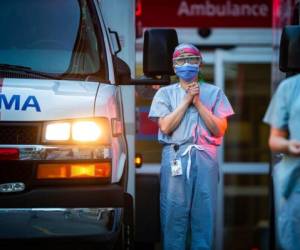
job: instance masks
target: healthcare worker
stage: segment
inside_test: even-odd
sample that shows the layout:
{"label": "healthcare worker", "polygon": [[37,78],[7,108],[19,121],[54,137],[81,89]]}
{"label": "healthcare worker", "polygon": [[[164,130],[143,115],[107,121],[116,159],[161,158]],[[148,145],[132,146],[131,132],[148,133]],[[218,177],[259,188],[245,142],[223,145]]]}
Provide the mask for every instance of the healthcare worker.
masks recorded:
{"label": "healthcare worker", "polygon": [[187,245],[193,250],[205,250],[212,249],[213,244],[217,194],[218,177],[217,148],[220,144],[227,127],[227,117],[233,114],[232,107],[221,89],[213,85],[198,81],[198,76],[202,59],[200,52],[195,46],[188,44],[181,44],[175,48],[173,55],[173,64],[174,70],[179,79],[179,83],[160,88],[154,96],[149,114],[150,118],[156,120],[159,126],[158,140],[164,145],[162,153],[161,175],[160,207],[163,244],[163,249],[168,250],[176,249],[181,250],[188,249]]}
{"label": "healthcare worker", "polygon": [[273,97],[263,120],[271,126],[269,141],[269,145],[272,151],[276,153],[282,153],[283,157],[279,163],[275,165],[273,173],[275,208],[275,213],[278,242],[284,250],[300,250],[300,74],[285,80],[280,84]]}

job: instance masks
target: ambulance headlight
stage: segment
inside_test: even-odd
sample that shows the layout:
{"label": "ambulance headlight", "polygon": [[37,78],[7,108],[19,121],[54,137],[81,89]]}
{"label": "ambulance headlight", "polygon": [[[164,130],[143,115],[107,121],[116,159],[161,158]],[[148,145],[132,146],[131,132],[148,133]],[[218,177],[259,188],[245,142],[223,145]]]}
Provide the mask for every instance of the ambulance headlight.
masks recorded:
{"label": "ambulance headlight", "polygon": [[72,124],[72,139],[76,141],[83,142],[87,142],[91,141],[93,142],[99,140],[104,131],[102,131],[102,127],[97,123],[93,121],[79,121]]}
{"label": "ambulance headlight", "polygon": [[60,122],[50,122],[45,124],[44,131],[44,135],[43,142],[56,143],[62,142],[73,143],[95,143],[108,144],[110,141],[110,133],[108,120],[105,118],[97,118],[95,119],[89,119],[75,120]]}
{"label": "ambulance headlight", "polygon": [[46,126],[45,135],[45,140],[48,141],[66,141],[70,139],[71,133],[71,124],[66,122],[62,122],[64,123],[53,123],[49,124]]}

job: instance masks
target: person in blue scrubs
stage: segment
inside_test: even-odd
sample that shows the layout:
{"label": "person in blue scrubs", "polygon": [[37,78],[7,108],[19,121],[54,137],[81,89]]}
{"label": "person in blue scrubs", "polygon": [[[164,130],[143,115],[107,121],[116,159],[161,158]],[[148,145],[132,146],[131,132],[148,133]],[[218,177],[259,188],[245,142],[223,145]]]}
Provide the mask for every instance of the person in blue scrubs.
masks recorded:
{"label": "person in blue scrubs", "polygon": [[162,152],[161,173],[160,207],[163,244],[163,250],[182,250],[186,249],[199,250],[207,250],[213,248],[215,218],[216,214],[217,189],[219,174],[217,159],[217,148],[220,144],[227,127],[227,117],[233,114],[232,107],[222,90],[214,85],[198,81],[198,75],[202,61],[202,57],[199,50],[191,44],[181,44],[175,48],[173,55],[173,64],[174,70],[179,79],[179,83],[174,84],[160,88],[156,93],[153,99],[149,114],[150,118],[159,123],[158,141],[164,145]]}
{"label": "person in blue scrubs", "polygon": [[274,153],[281,153],[282,157],[281,161],[275,165],[273,172],[274,193],[277,240],[282,249],[287,250],[300,250],[300,74],[285,80],[280,84],[271,101],[266,114],[264,118],[264,122],[268,123],[271,127],[269,139],[269,146]]}

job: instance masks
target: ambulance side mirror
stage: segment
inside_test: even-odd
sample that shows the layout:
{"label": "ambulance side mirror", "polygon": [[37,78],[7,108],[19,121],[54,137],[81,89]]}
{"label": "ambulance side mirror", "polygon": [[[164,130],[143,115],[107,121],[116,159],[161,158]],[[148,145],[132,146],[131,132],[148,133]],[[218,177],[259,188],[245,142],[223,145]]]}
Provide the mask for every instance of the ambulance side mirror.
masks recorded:
{"label": "ambulance side mirror", "polygon": [[145,31],[144,37],[143,58],[143,69],[145,76],[151,77],[158,76],[170,75],[174,75],[172,59],[172,55],[175,48],[178,44],[178,39],[176,31],[173,29],[153,29]]}
{"label": "ambulance side mirror", "polygon": [[141,79],[132,79],[129,66],[122,60],[116,56],[113,57],[115,67],[116,71],[116,80],[117,84],[126,85],[166,85],[170,83],[170,76],[174,74],[173,68],[172,57],[173,52],[178,43],[177,32],[173,29],[152,29],[146,31],[144,37],[143,62],[143,67],[144,77]]}
{"label": "ambulance side mirror", "polygon": [[287,73],[288,77],[296,73],[300,73],[300,45],[299,47],[300,41],[300,25],[292,25],[290,26],[286,26],[283,30],[281,38],[280,47],[280,51],[279,66],[281,71]]}

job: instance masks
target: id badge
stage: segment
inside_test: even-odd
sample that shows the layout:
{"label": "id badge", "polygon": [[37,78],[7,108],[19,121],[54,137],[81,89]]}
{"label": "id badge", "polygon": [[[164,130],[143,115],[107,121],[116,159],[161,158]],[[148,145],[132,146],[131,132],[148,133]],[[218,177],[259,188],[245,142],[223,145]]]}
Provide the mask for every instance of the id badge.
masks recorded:
{"label": "id badge", "polygon": [[171,170],[172,176],[178,176],[182,175],[182,168],[181,161],[179,160],[173,160],[171,163]]}

